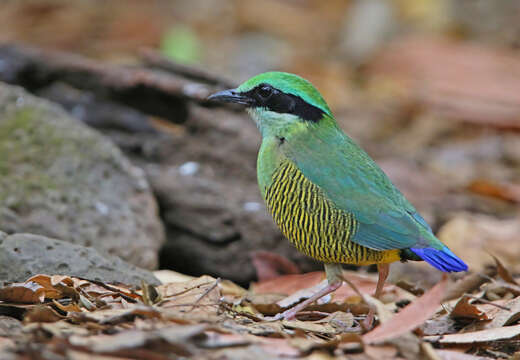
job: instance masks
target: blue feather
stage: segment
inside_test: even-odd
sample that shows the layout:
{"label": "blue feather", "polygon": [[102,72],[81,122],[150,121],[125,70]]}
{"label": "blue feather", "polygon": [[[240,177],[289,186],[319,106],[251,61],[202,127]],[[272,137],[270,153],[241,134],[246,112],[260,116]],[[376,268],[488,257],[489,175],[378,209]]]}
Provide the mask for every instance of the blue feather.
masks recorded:
{"label": "blue feather", "polygon": [[468,266],[451,251],[447,247],[443,247],[442,250],[431,248],[411,248],[410,250],[412,251],[421,258],[428,263],[438,269],[445,272],[450,272],[467,271]]}

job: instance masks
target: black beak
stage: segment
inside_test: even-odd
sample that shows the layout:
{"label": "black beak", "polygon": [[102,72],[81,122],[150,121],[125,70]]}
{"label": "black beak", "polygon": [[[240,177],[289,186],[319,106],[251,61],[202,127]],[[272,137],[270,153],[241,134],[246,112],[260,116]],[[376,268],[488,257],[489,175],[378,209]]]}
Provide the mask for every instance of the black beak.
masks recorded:
{"label": "black beak", "polygon": [[252,105],[252,99],[239,92],[234,89],[230,89],[211,94],[207,99],[211,101],[220,102],[224,102],[235,103],[245,105]]}

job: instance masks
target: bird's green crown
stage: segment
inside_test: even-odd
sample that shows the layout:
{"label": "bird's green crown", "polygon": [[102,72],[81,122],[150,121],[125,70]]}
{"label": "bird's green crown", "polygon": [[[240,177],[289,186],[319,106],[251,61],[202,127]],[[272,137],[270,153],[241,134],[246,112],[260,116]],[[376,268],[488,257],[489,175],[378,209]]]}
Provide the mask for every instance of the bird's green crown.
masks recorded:
{"label": "bird's green crown", "polygon": [[317,121],[325,114],[332,117],[331,111],[323,98],[316,88],[308,81],[294,74],[282,72],[266,72],[253,77],[241,84],[236,90],[239,94],[243,94],[248,98],[256,100],[255,102],[247,105],[265,107],[272,111],[286,113],[293,113],[307,120]]}

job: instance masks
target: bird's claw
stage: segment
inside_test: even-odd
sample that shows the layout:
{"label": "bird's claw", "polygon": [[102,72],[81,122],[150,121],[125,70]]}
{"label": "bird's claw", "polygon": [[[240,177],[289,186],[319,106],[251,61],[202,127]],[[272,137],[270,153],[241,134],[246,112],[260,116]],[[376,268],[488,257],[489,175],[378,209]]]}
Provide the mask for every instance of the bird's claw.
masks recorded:
{"label": "bird's claw", "polygon": [[294,320],[297,312],[291,311],[294,309],[289,309],[283,312],[282,312],[270,317],[264,317],[263,319],[267,321],[271,321],[288,320]]}

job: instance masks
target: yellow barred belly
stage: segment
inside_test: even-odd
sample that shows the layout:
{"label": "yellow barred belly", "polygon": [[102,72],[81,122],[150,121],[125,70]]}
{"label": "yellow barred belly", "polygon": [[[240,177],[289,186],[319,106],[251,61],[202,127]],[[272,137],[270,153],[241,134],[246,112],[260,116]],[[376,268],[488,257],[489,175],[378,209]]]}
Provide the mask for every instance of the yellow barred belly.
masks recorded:
{"label": "yellow barred belly", "polygon": [[298,250],[311,257],[326,263],[345,263],[359,265],[365,265],[377,263],[387,263],[400,260],[399,250],[378,251],[357,244],[350,240],[357,228],[358,224],[353,215],[336,207],[332,201],[328,199],[320,188],[307,179],[299,169],[290,161],[286,161],[274,172],[272,184],[265,190],[265,198],[268,209],[281,231]]}

